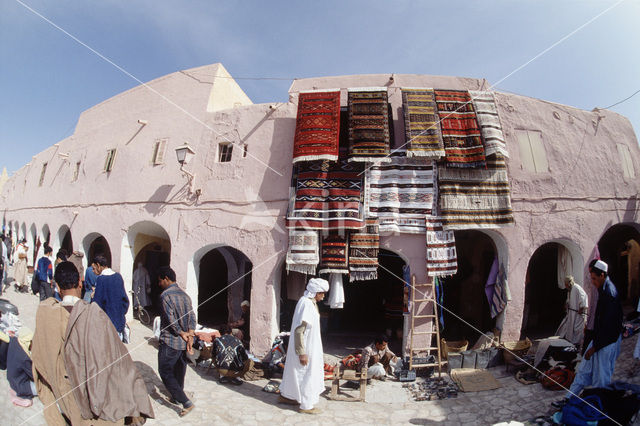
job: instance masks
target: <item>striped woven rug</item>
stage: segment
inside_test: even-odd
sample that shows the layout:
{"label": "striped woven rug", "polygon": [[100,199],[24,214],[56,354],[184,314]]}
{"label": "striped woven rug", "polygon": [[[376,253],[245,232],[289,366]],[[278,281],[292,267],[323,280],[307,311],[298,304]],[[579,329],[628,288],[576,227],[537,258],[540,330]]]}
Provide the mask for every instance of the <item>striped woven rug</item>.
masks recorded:
{"label": "striped woven rug", "polygon": [[321,259],[318,274],[333,273],[347,274],[349,273],[347,253],[348,253],[346,235],[329,235],[322,238]]}
{"label": "striped woven rug", "polygon": [[447,166],[464,168],[485,167],[485,155],[481,135],[471,97],[467,91],[455,90],[434,90],[437,105],[443,141],[445,149]]}
{"label": "striped woven rug", "polygon": [[407,157],[419,156],[434,159],[439,159],[445,156],[443,142],[440,130],[438,114],[433,89],[418,89],[402,88],[402,97],[405,127],[406,145],[406,153]]}
{"label": "striped woven rug", "polygon": [[349,161],[366,162],[387,162],[390,149],[390,129],[387,90],[354,90],[348,92],[348,125],[349,147]]}
{"label": "striped woven rug", "polygon": [[426,216],[426,223],[427,267],[427,276],[448,276],[456,274],[457,270],[457,253],[455,244],[454,231],[450,230],[444,230],[442,225],[441,218],[434,216]]}
{"label": "striped woven rug", "polygon": [[319,262],[319,240],[317,231],[293,230],[289,230],[289,245],[286,257],[286,267],[287,271],[294,271],[310,275],[315,275],[316,268]]}
{"label": "striped woven rug", "polygon": [[487,157],[487,169],[457,169],[440,166],[438,170],[438,180],[439,212],[442,217],[444,229],[452,229],[497,228],[513,224],[514,220],[510,200],[510,190],[505,159],[498,155]]}
{"label": "striped woven rug", "polygon": [[291,200],[287,214],[286,227],[292,229],[338,230],[343,229],[360,229],[364,226],[363,213],[364,181],[363,164],[349,163],[345,160],[341,160],[335,163],[326,161],[298,163],[294,172],[295,194]]}
{"label": "striped woven rug", "polygon": [[494,93],[490,91],[468,91],[471,97],[474,105],[485,148],[485,157],[494,154],[499,154],[505,157],[509,157],[497,109],[495,102]]}
{"label": "striped woven rug", "polygon": [[425,216],[431,213],[433,205],[434,191],[434,176],[433,161],[415,158],[392,157],[392,162],[373,166],[367,169],[366,188],[366,213],[368,217],[378,217],[381,233],[425,233]]}
{"label": "striped woven rug", "polygon": [[303,92],[299,94],[294,143],[293,162],[319,160],[330,160],[334,161],[338,160],[339,146],[340,120],[340,91],[333,91],[329,92],[315,92],[307,93]]}
{"label": "striped woven rug", "polygon": [[379,229],[377,219],[365,219],[366,226],[363,231],[351,233],[349,240],[349,269],[350,281],[354,281],[373,280],[378,278]]}

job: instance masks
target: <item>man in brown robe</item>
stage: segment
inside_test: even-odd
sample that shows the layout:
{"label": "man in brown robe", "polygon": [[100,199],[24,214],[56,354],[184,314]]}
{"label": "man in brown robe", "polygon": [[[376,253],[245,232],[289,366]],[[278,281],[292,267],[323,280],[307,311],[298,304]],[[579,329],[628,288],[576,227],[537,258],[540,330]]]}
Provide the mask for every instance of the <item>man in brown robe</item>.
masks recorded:
{"label": "man in brown robe", "polygon": [[50,298],[41,303],[36,314],[36,329],[32,345],[33,374],[39,398],[43,402],[45,419],[48,425],[122,424],[126,416],[129,424],[143,424],[146,418],[153,418],[153,412],[144,382],[110,320],[98,306],[81,301],[81,281],[76,267],[70,262],[62,262],[56,266],[54,277],[60,289],[62,303]]}

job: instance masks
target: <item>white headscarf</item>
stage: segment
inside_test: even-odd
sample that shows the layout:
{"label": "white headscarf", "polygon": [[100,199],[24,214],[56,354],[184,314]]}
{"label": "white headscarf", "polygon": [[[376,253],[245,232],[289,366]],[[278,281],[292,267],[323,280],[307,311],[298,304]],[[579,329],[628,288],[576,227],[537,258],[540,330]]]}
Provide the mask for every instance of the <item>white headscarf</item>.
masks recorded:
{"label": "white headscarf", "polygon": [[329,284],[327,280],[319,278],[311,278],[308,283],[304,295],[306,297],[311,298],[315,297],[316,293],[323,292],[325,293],[329,291]]}

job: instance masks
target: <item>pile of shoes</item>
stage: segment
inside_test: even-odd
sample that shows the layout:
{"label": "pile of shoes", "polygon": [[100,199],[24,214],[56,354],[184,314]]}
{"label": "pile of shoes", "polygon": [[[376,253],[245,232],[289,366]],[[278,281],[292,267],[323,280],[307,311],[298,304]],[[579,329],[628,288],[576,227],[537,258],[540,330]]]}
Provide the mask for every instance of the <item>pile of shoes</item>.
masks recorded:
{"label": "pile of shoes", "polygon": [[454,383],[446,380],[440,377],[441,378],[430,378],[421,383],[403,384],[403,388],[406,388],[411,394],[415,401],[423,401],[440,400],[448,398],[456,398],[458,394],[458,386]]}

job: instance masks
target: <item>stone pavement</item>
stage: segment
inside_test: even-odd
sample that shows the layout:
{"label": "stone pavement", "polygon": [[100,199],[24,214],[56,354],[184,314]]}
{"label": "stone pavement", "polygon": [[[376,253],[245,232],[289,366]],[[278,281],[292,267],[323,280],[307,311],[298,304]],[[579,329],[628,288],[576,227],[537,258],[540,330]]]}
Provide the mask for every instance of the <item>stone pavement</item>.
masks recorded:
{"label": "stone pavement", "polygon": [[[147,424],[169,425],[228,424],[254,425],[267,423],[286,424],[338,424],[353,425],[365,423],[382,424],[454,424],[483,425],[512,420],[526,421],[540,415],[551,413],[550,402],[561,397],[564,393],[544,390],[540,384],[522,385],[501,367],[490,369],[503,387],[497,390],[471,393],[459,393],[459,397],[438,401],[416,402],[410,399],[408,392],[399,382],[391,381],[382,382],[376,381],[367,388],[367,402],[338,402],[321,398],[320,407],[323,411],[318,415],[299,414],[294,407],[278,404],[276,395],[261,391],[267,380],[247,382],[240,386],[218,385],[213,373],[207,374],[206,369],[189,367],[186,378],[186,390],[193,393],[196,409],[183,419],[177,416],[178,408],[164,401],[166,391],[157,372],[157,350],[150,330],[134,320],[132,324],[132,341],[128,348],[135,363],[143,375],[155,410],[156,419],[148,421]],[[0,425],[27,424],[39,425],[44,423],[41,402],[36,398],[32,407],[22,408],[13,406],[8,395],[9,386],[5,374],[0,374],[0,392],[5,395],[0,401]],[[34,330],[38,297],[30,294],[20,294],[10,289],[2,296],[18,306],[23,324]],[[632,353],[636,338],[624,339],[614,379],[640,384],[640,376],[627,380],[625,373],[631,363]],[[325,382],[328,388],[331,382]]]}

